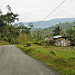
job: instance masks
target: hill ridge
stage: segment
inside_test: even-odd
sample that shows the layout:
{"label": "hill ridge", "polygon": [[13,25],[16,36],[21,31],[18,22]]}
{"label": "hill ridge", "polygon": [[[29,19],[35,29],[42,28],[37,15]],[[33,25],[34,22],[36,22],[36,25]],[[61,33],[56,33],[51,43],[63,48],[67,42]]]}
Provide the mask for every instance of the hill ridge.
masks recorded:
{"label": "hill ridge", "polygon": [[[47,20],[47,21],[42,21],[42,22],[41,21],[32,22],[34,26],[34,28],[42,28],[43,30],[44,28],[48,28],[52,26],[54,26],[60,23],[73,22],[75,21],[75,18],[56,18],[57,19]],[[23,22],[25,26],[27,26],[27,28],[29,23],[28,22]],[[41,22],[41,23],[40,23]]]}

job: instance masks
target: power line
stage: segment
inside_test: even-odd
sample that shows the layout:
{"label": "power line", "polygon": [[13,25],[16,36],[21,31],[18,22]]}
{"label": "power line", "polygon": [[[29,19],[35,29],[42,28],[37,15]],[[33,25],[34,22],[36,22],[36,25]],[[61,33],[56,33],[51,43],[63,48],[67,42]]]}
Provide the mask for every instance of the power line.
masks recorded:
{"label": "power line", "polygon": [[55,12],[66,0],[64,0],[64,1],[59,4],[61,5],[59,5],[51,12],[41,21],[40,22],[39,24],[43,21],[49,16]]}

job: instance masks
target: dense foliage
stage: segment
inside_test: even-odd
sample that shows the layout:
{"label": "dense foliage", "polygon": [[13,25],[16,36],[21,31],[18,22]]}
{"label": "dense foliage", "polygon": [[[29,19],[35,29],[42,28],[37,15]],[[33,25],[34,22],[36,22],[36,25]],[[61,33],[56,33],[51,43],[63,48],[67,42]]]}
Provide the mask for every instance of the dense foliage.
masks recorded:
{"label": "dense foliage", "polygon": [[[32,34],[33,37],[40,41],[40,40],[44,40],[46,37],[50,37],[58,35],[61,35],[66,37],[69,38],[69,39],[71,42],[72,47],[74,44],[75,46],[75,22],[67,23],[69,22],[65,23],[60,23],[55,26],[52,26],[52,27],[40,30],[33,31]],[[38,43],[37,41],[36,43]]]}
{"label": "dense foliage", "polygon": [[[25,39],[27,40],[28,36],[30,35],[30,31],[32,26],[29,27],[29,28],[23,25],[22,22],[21,23],[15,24],[15,21],[18,21],[19,19],[18,17],[19,15],[18,14],[15,14],[11,11],[11,7],[9,5],[7,5],[7,8],[8,10],[6,14],[3,14],[0,10],[0,40],[8,41],[9,43],[22,43],[25,42]],[[23,39],[23,42],[22,42]],[[23,36],[23,35],[25,35]],[[19,39],[19,38],[21,38]],[[24,39],[24,38],[26,38]],[[22,36],[21,35],[22,35]],[[26,36],[26,37],[25,37]]]}
{"label": "dense foliage", "polygon": [[[39,31],[42,31],[43,36],[48,36],[46,35],[52,36],[53,35],[52,31],[57,27],[59,26],[62,30],[62,32],[60,33],[65,34],[67,29],[71,27],[73,27],[74,29],[75,23],[75,22],[69,22],[71,23],[67,22],[65,23],[60,23],[54,26],[48,27],[50,28],[46,28],[42,30]],[[56,30],[56,32],[57,32],[57,31]]]}
{"label": "dense foliage", "polygon": [[52,31],[54,36],[59,35],[62,33],[62,28],[59,27],[61,26],[56,26],[53,31]]}
{"label": "dense foliage", "polygon": [[71,28],[68,28],[66,32],[68,34],[66,34],[68,38],[69,36],[69,39],[73,42],[70,44],[75,45],[75,26],[74,28],[70,27]]}

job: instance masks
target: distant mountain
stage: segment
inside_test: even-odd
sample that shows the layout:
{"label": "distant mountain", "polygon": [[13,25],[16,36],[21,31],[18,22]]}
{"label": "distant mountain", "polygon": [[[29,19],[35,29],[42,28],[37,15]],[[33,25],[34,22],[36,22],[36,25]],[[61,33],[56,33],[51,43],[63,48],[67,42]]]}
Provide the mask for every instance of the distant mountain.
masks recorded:
{"label": "distant mountain", "polygon": [[[43,28],[41,29],[47,28],[53,26],[57,25],[56,24],[69,22],[74,22],[75,20],[75,18],[64,18],[60,19],[54,19],[46,21],[44,21],[40,22],[42,21],[32,22],[34,26],[34,28]],[[24,22],[24,25],[27,26],[28,26],[28,23]]]}
{"label": "distant mountain", "polygon": [[49,27],[41,30],[44,37],[45,36],[52,34],[52,32],[55,27],[59,25],[62,29],[63,33],[64,34],[68,28],[73,27],[75,27],[75,22],[68,22],[64,23],[60,23],[54,26]]}
{"label": "distant mountain", "polygon": [[51,32],[55,27],[59,25],[62,29],[64,31],[65,31],[70,27],[74,27],[75,26],[75,22],[67,22],[65,23],[61,23],[57,24],[54,26],[48,27],[50,28],[45,28],[45,29],[50,31]]}

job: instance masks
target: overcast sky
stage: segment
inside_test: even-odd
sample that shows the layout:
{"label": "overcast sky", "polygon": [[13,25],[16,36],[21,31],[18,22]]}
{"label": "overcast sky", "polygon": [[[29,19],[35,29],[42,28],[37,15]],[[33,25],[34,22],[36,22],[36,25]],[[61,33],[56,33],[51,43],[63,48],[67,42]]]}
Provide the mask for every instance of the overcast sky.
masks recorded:
{"label": "overcast sky", "polygon": [[[43,19],[51,12],[64,0],[0,0],[0,8],[2,11],[2,12],[6,13],[6,5],[10,5],[12,9],[12,10],[14,13],[18,13],[19,14],[19,18],[22,19],[23,22],[37,21],[41,21]],[[49,16],[46,20],[49,20],[57,18],[75,18],[75,0],[66,0],[64,4],[59,7],[53,14]]]}

